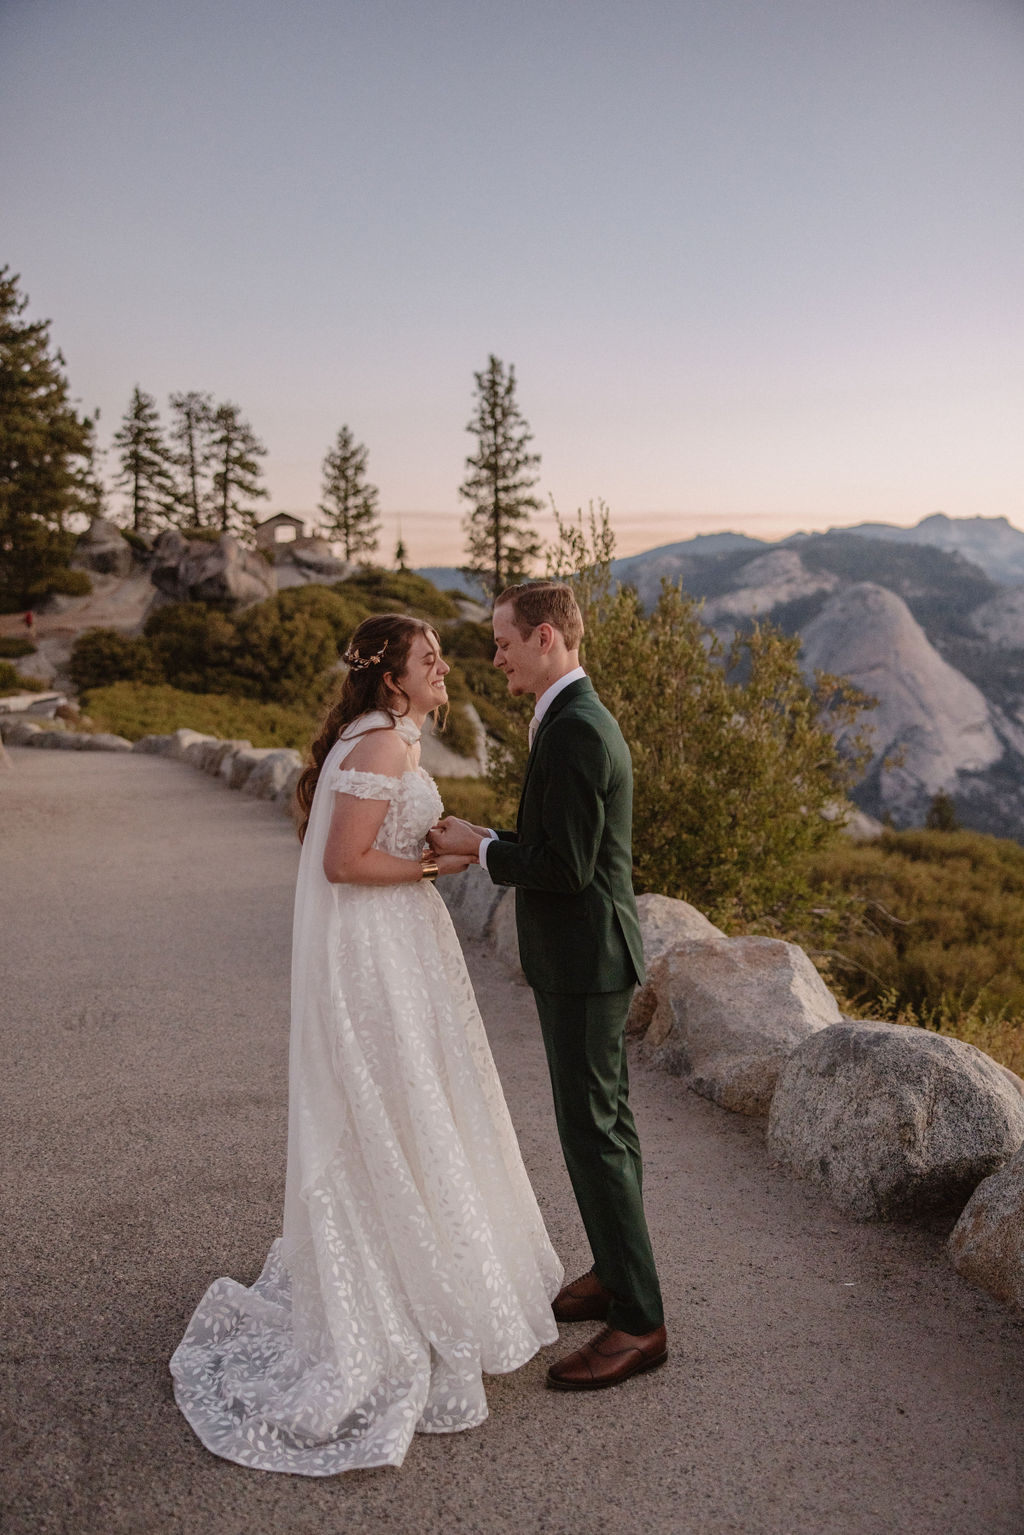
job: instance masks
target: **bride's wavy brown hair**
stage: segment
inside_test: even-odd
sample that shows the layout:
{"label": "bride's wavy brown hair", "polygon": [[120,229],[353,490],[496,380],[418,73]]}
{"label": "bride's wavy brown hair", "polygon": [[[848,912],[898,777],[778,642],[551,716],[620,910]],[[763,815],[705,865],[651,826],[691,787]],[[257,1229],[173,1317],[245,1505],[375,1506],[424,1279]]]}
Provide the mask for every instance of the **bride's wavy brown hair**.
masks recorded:
{"label": "bride's wavy brown hair", "polygon": [[[395,719],[408,712],[409,700],[398,681],[406,666],[412,642],[418,634],[425,634],[440,651],[440,639],[433,627],[423,620],[400,614],[386,614],[365,619],[352,635],[345,656],[357,655],[362,661],[376,657],[369,665],[350,665],[336,699],[329,705],[309,750],[309,760],[297,784],[295,798],[299,813],[298,832],[300,842],[304,839],[316,786],[325,760],[344,727],[363,714],[380,709]],[[398,711],[394,708],[396,690],[406,701],[406,709]],[[389,675],[393,687],[389,689],[385,680]]]}

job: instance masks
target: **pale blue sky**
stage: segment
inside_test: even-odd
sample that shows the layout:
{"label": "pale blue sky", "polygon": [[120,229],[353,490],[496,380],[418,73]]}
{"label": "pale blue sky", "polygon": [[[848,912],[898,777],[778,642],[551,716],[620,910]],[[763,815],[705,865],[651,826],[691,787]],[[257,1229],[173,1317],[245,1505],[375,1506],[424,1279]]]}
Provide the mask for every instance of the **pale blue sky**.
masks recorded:
{"label": "pale blue sky", "polygon": [[622,553],[725,526],[763,536],[872,518],[911,524],[929,512],[1024,518],[1024,7],[1020,0],[521,0],[515,5],[476,0],[174,0],[0,0],[0,257],[20,272],[35,314],[49,316],[83,406],[100,406],[106,442],[137,383],[157,396],[195,387],[238,402],[268,446],[269,509],[313,513],[324,452],[342,421],[367,445],[391,540],[398,512],[415,563],[455,560],[461,549],[459,500],[474,380],[490,351],[516,364],[520,399],[542,457],[540,490],[567,511],[598,496],[610,503]]}

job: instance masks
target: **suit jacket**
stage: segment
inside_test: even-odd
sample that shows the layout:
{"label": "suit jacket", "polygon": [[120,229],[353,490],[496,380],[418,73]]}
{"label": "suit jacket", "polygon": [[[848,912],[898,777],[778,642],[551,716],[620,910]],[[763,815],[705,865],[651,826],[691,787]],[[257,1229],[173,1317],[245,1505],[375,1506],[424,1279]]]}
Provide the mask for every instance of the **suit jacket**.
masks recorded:
{"label": "suit jacket", "polygon": [[589,678],[570,683],[552,702],[539,726],[527,764],[515,832],[502,832],[487,852],[487,869],[495,883],[515,886],[520,956],[527,981],[538,990],[560,993],[597,993],[622,990],[644,979],[642,944],[632,880],[632,766],[628,748],[615,719],[601,703]]}

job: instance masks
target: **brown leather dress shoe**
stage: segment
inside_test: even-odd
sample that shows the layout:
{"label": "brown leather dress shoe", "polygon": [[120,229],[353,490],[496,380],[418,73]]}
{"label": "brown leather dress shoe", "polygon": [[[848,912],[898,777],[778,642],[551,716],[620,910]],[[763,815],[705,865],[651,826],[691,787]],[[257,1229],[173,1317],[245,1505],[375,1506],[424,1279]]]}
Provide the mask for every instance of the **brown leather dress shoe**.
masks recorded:
{"label": "brown leather dress shoe", "polygon": [[605,1320],[613,1297],[601,1283],[592,1270],[563,1287],[552,1303],[552,1309],[556,1321],[565,1323],[585,1320]]}
{"label": "brown leather dress shoe", "polygon": [[547,1387],[563,1390],[595,1390],[613,1386],[645,1371],[661,1365],[667,1358],[666,1329],[662,1326],[650,1333],[637,1336],[607,1327],[582,1348],[552,1365],[547,1374]]}

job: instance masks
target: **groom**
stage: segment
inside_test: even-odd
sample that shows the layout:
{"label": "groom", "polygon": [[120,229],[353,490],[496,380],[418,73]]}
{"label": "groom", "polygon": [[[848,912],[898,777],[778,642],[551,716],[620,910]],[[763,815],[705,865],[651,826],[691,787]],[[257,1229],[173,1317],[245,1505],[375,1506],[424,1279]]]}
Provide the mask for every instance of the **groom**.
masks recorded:
{"label": "groom", "polygon": [[635,983],[643,980],[642,945],[631,879],[632,772],[629,752],[621,732],[578,663],[583,621],[570,587],[545,581],[510,587],[499,597],[494,609],[495,666],[505,673],[510,693],[536,697],[531,743],[515,831],[495,833],[449,816],[430,835],[435,851],[476,855],[496,884],[515,886],[519,947],[524,972],[534,992],[551,1076],[556,1117],[563,1153],[595,1261],[592,1271],[562,1289],[552,1306],[557,1321],[602,1320],[608,1324],[584,1347],[552,1365],[547,1384],[568,1391],[612,1386],[664,1361],[667,1351],[661,1296],[643,1208],[640,1146],[628,1099],[625,1024]]}

